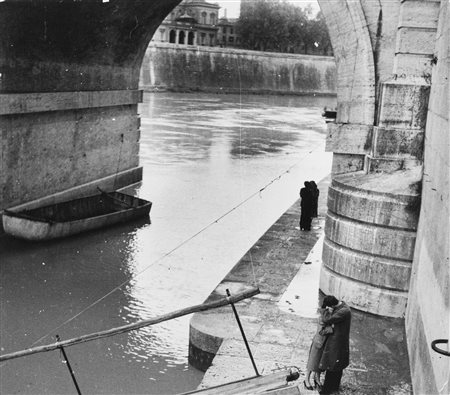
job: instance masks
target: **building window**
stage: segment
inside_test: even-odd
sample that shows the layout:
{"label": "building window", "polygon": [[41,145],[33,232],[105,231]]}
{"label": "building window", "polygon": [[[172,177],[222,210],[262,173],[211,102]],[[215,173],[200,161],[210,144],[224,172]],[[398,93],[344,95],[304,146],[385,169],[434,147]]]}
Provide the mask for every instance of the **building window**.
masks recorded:
{"label": "building window", "polygon": [[180,31],[179,33],[179,37],[178,42],[180,44],[184,44],[185,42],[185,33],[184,31]]}
{"label": "building window", "polygon": [[214,46],[214,34],[209,34],[210,41],[209,44],[210,46]]}
{"label": "building window", "polygon": [[233,27],[230,27],[230,34],[234,34],[234,32]]}
{"label": "building window", "polygon": [[224,25],[224,27],[222,27],[223,34],[226,35],[227,31],[227,29]]}
{"label": "building window", "polygon": [[206,33],[201,33],[201,45],[205,45],[205,43]]}
{"label": "building window", "polygon": [[206,24],[207,13],[206,12],[202,12],[201,17],[201,22],[202,24]]}
{"label": "building window", "polygon": [[230,43],[233,43],[234,41],[234,37],[230,36],[228,39]]}
{"label": "building window", "polygon": [[176,43],[176,32],[175,30],[171,30],[169,34],[169,42],[172,43]]}
{"label": "building window", "polygon": [[194,45],[194,32],[190,31],[188,34],[188,45]]}
{"label": "building window", "polygon": [[210,24],[213,25],[216,23],[216,15],[213,13],[211,13],[210,16]]}
{"label": "building window", "polygon": [[165,29],[160,29],[160,41],[165,41],[164,38],[165,33]]}

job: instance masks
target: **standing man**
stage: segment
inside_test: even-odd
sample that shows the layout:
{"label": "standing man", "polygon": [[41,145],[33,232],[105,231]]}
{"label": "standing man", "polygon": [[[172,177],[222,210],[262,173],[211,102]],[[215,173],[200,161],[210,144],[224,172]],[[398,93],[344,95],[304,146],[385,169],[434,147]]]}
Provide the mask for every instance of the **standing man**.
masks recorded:
{"label": "standing man", "polygon": [[313,198],[310,187],[310,183],[307,181],[304,182],[304,187],[300,191],[301,203],[300,230],[305,230],[309,231],[311,228],[312,217],[313,203]]}
{"label": "standing man", "polygon": [[320,193],[320,192],[315,181],[314,182],[313,180],[309,182],[309,184],[312,196],[313,201],[312,208],[312,217],[314,218],[318,216],[318,201]]}
{"label": "standing man", "polygon": [[322,307],[327,309],[322,317],[324,325],[333,327],[333,333],[329,335],[326,341],[320,362],[319,367],[322,371],[326,371],[325,380],[322,388],[319,394],[329,394],[339,390],[340,383],[343,371],[349,364],[349,340],[351,320],[351,309],[342,301],[337,300],[334,296],[329,295],[324,298]]}

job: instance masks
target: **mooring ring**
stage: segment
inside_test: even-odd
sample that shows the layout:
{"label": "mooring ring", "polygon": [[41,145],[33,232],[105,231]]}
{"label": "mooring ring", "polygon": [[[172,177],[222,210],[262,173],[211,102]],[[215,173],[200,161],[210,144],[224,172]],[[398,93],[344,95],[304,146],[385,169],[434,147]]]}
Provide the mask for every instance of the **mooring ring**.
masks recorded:
{"label": "mooring ring", "polygon": [[431,344],[432,349],[436,352],[443,355],[448,356],[450,357],[450,352],[441,349],[436,346],[438,344],[448,344],[448,339],[435,339],[437,340],[433,340]]}

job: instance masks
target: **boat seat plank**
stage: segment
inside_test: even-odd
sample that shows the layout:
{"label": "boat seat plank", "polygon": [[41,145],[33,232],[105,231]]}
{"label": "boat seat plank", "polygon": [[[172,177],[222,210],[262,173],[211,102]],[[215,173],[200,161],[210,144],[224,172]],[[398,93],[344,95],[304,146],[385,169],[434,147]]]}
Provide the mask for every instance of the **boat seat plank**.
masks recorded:
{"label": "boat seat plank", "polygon": [[217,386],[186,393],[183,395],[191,394],[214,395],[246,395],[262,393],[272,390],[278,390],[282,387],[287,385],[287,377],[291,371],[288,370],[284,370],[266,375],[253,377]]}

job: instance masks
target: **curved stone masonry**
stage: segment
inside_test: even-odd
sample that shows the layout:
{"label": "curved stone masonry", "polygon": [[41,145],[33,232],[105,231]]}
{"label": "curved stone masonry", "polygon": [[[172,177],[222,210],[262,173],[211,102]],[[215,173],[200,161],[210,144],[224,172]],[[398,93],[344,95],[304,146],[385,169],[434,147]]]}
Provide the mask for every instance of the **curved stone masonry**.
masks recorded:
{"label": "curved stone masonry", "polygon": [[331,212],[337,213],[341,216],[368,223],[402,229],[416,229],[419,216],[418,206],[420,193],[417,181],[421,178],[420,166],[412,170],[396,173],[389,176],[384,173],[365,174],[364,172],[359,172],[337,176],[332,181],[328,194],[328,207]]}
{"label": "curved stone masonry", "polygon": [[372,223],[358,222],[329,212],[326,219],[325,232],[326,238],[338,244],[351,249],[376,256],[392,258],[397,259],[412,260],[415,240],[415,232],[413,231],[384,227],[371,224]]}
{"label": "curved stone masonry", "polygon": [[345,277],[381,288],[403,291],[408,291],[411,271],[411,262],[380,257],[352,250],[339,245],[326,238],[324,242],[323,262],[328,269]]}
{"label": "curved stone masonry", "polygon": [[403,317],[406,306],[408,293],[383,289],[378,287],[371,286],[366,283],[358,282],[346,277],[344,277],[327,269],[326,267],[322,267],[320,282],[320,288],[324,293],[337,295],[353,308],[374,314],[391,317]]}
{"label": "curved stone masonry", "polygon": [[208,325],[204,325],[211,320],[203,320],[203,316],[199,314],[195,314],[191,320],[189,330],[189,350],[188,359],[190,365],[204,372],[210,367],[214,358],[222,343],[225,336],[215,336],[210,329],[208,331]]}
{"label": "curved stone masonry", "polygon": [[375,314],[394,317],[402,317],[405,312],[415,243],[417,222],[420,203],[420,190],[421,167],[389,174],[366,174],[362,172],[335,176],[329,189],[328,206],[328,214],[326,220],[323,253],[323,266],[320,283],[321,290],[328,294],[334,294],[345,300],[354,308]]}

